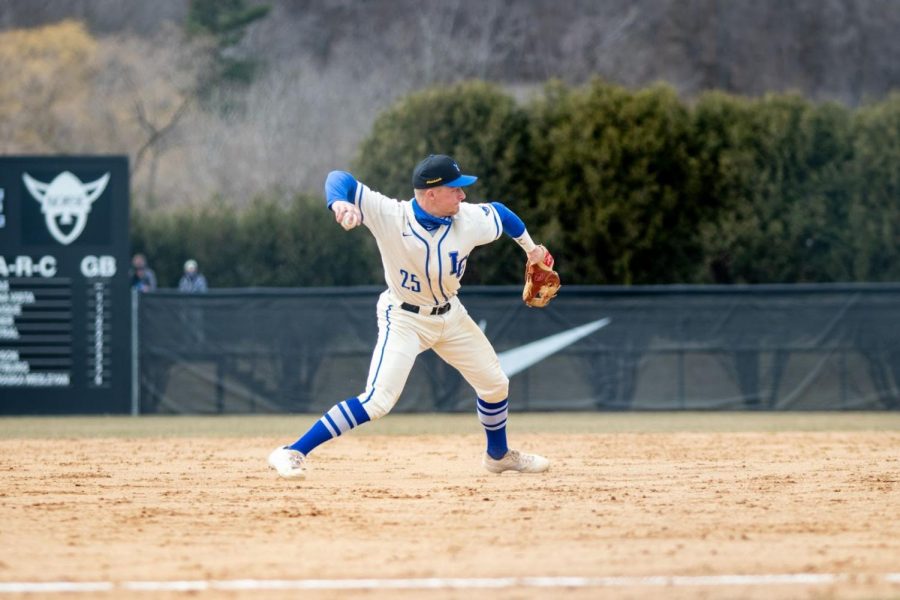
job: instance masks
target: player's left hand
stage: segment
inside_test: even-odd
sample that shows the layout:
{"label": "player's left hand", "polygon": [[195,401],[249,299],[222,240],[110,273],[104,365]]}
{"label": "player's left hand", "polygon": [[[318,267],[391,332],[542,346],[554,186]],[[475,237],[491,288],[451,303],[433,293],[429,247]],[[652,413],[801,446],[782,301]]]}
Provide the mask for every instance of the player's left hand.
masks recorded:
{"label": "player's left hand", "polygon": [[533,249],[527,253],[527,265],[537,264],[542,261],[548,252],[546,248],[542,245],[538,245]]}
{"label": "player's left hand", "polygon": [[[542,308],[546,306],[557,294],[561,286],[560,278],[557,272],[553,269],[555,262],[551,254],[542,245],[528,253],[528,260],[525,271],[525,284],[522,296],[526,306]],[[533,257],[541,257],[535,262],[531,262]],[[541,249],[540,255],[535,251]]]}

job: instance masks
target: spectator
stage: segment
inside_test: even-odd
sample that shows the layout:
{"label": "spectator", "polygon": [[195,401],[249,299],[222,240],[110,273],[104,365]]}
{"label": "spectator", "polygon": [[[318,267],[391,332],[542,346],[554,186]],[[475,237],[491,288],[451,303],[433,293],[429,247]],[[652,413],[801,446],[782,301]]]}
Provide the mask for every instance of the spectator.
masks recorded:
{"label": "spectator", "polygon": [[131,286],[139,292],[148,292],[156,290],[157,286],[157,280],[154,272],[147,264],[146,257],[139,253],[134,255],[132,259]]}
{"label": "spectator", "polygon": [[198,271],[198,263],[192,259],[188,259],[184,265],[184,273],[179,282],[178,288],[180,292],[189,293],[203,293],[208,291],[207,281],[203,274]]}

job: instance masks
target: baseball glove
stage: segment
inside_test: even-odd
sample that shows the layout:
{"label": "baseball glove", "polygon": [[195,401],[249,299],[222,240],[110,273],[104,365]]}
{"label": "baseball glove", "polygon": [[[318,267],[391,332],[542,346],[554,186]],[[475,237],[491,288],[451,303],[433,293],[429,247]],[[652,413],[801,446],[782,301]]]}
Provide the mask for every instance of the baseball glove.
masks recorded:
{"label": "baseball glove", "polygon": [[526,262],[525,281],[522,297],[526,305],[530,307],[545,307],[556,295],[561,285],[558,273],[553,270],[554,260],[551,254],[545,249],[545,256],[540,262],[532,264]]}

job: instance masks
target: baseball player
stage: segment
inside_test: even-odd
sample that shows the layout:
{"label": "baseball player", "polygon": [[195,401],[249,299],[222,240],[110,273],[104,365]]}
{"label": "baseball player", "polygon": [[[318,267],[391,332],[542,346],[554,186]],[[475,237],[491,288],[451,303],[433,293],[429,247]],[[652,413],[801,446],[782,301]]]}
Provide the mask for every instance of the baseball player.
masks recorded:
{"label": "baseball player", "polygon": [[528,264],[538,263],[548,254],[545,248],[534,243],[520,218],[501,203],[466,204],[464,187],[474,184],[478,177],[462,174],[458,165],[449,155],[429,155],[414,168],[412,179],[415,197],[401,202],[372,190],[345,171],[331,171],[325,182],[326,201],[337,222],[348,230],[363,223],[374,234],[383,263],[387,289],[380,295],[377,308],[379,334],[370,365],[365,391],[332,407],[293,445],[276,448],[268,458],[269,465],[285,478],[303,477],[305,457],[319,445],[369,421],[385,416],[398,400],[417,355],[430,348],[459,371],[477,393],[477,414],[487,434],[487,449],[482,466],[494,474],[509,471],[536,473],[549,469],[547,458],[507,448],[508,380],[488,339],[456,296],[470,254],[475,247],[493,242],[506,232],[526,251]]}

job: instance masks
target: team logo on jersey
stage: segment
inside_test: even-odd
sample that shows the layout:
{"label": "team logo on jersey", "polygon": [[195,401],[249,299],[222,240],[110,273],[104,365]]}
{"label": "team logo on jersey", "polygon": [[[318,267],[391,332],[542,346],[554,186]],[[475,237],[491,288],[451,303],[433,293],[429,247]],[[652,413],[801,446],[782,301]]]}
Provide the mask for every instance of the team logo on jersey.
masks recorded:
{"label": "team logo on jersey", "polygon": [[[23,180],[28,191],[41,205],[48,231],[60,244],[69,245],[79,237],[85,228],[92,203],[105,191],[111,173],[107,173],[93,182],[84,183],[68,170],[54,177],[50,184],[39,181],[23,172]],[[68,229],[67,234],[62,228]]]}
{"label": "team logo on jersey", "polygon": [[461,279],[465,271],[467,260],[469,255],[466,255],[460,258],[459,251],[452,251],[448,253],[451,263],[450,274],[455,275],[457,279]]}

